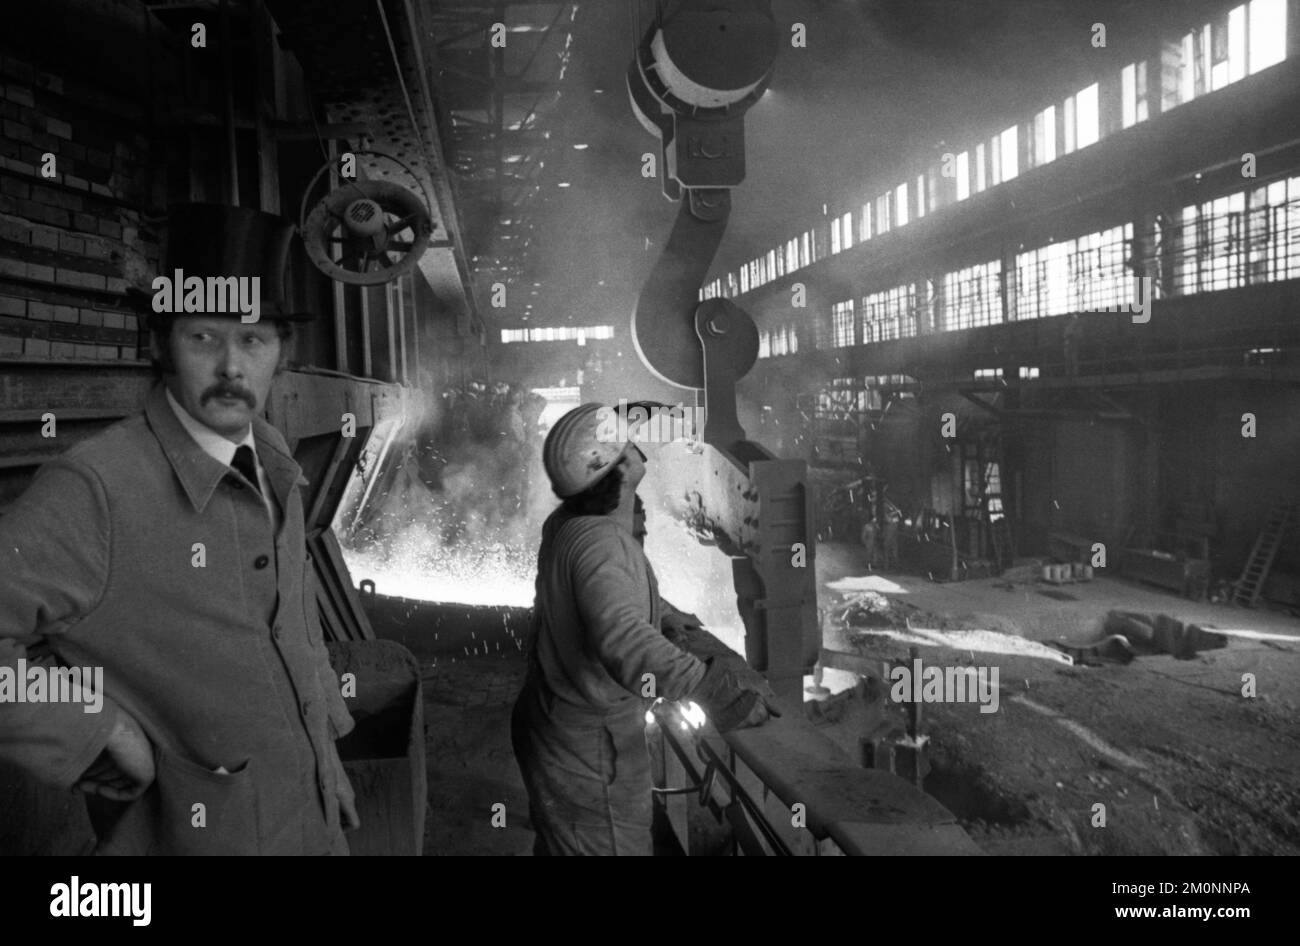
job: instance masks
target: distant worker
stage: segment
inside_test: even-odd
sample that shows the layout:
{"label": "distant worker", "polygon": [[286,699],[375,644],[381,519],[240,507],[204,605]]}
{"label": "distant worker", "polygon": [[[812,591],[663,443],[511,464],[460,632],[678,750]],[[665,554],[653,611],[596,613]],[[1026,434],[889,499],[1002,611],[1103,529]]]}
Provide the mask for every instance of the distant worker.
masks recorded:
{"label": "distant worker", "polygon": [[899,566],[898,538],[901,516],[897,508],[890,504],[885,507],[884,524],[881,537],[884,567],[886,570],[895,569]]}
{"label": "distant worker", "polygon": [[645,456],[633,443],[598,440],[599,405],[592,403],[571,410],[556,423],[543,445],[543,462],[554,491],[564,502],[546,520],[539,554],[535,604],[526,680],[512,714],[512,743],[528,794],[537,855],[592,854],[651,854],[652,787],[644,717],[651,702],[643,693],[670,700],[689,698],[700,704],[720,731],[763,722],[769,714],[768,696],[760,685],[737,674],[734,663],[720,659],[701,660],[673,645],[660,631],[662,606],[654,573],[634,535],[635,491],[645,472]]}

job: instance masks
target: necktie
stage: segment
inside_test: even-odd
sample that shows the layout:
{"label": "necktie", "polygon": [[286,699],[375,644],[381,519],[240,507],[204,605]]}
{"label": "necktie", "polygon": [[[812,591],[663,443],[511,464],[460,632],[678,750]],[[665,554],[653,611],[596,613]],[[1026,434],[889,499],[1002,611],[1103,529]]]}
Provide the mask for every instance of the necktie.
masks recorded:
{"label": "necktie", "polygon": [[252,449],[245,444],[238,447],[231,464],[232,468],[244,476],[254,490],[260,495],[260,490],[255,458]]}

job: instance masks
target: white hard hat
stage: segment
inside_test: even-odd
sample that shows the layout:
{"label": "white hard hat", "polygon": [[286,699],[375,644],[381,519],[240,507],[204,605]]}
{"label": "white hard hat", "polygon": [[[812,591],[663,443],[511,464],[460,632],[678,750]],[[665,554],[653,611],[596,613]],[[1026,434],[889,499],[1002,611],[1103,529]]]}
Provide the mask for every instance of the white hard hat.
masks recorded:
{"label": "white hard hat", "polygon": [[543,465],[557,496],[567,498],[577,495],[596,483],[614,467],[628,446],[628,442],[613,435],[617,428],[617,414],[597,403],[587,403],[569,411],[558,420],[547,435],[543,448]]}

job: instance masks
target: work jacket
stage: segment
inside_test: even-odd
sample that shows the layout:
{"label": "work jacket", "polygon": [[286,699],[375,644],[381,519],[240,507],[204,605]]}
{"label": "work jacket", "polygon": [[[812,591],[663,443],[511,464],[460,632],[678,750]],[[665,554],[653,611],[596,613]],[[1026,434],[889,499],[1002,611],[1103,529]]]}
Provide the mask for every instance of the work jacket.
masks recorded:
{"label": "work jacket", "polygon": [[81,703],[0,702],[0,753],[36,777],[59,786],[71,787],[105,747],[118,707],[137,719],[155,749],[156,780],[141,798],[128,804],[99,844],[100,853],[344,853],[336,791],[343,776],[333,741],[353,728],[325,647],[317,610],[312,566],[305,544],[300,486],[306,484],[280,433],[258,417],[254,422],[256,448],[281,514],[277,532],[252,484],[204,452],[180,425],[159,385],[150,393],[144,410],[49,461],[0,522],[0,664],[42,658],[69,667],[103,667],[103,711],[89,714]]}
{"label": "work jacket", "polygon": [[641,724],[647,697],[682,698],[697,687],[705,672],[704,663],[669,642],[660,631],[662,604],[652,567],[631,533],[609,516],[566,516],[561,508],[548,519],[544,528],[536,584],[533,661],[559,715],[608,719],[635,718]]}
{"label": "work jacket", "polygon": [[569,516],[561,507],[546,521],[540,550],[528,677],[512,717],[512,741],[529,796],[538,854],[650,854],[651,778],[644,734],[644,712],[654,696],[676,701],[694,691],[707,671],[704,663],[670,643],[659,630],[662,607],[653,570],[632,534],[607,516]]}

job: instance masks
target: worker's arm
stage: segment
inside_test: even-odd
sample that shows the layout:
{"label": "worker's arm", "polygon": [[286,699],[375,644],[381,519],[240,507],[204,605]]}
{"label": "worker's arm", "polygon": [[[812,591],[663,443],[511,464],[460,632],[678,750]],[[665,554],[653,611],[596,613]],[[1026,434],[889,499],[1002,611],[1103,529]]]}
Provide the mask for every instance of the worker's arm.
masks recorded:
{"label": "worker's arm", "polygon": [[609,674],[626,689],[638,695],[644,691],[647,673],[653,676],[653,695],[674,701],[692,692],[704,677],[706,664],[670,643],[644,616],[649,586],[636,575],[633,555],[640,553],[629,534],[624,541],[615,523],[598,521],[596,517],[582,517],[565,525],[574,593],[594,651]]}
{"label": "worker's arm", "polygon": [[[703,627],[702,621],[694,615],[680,610],[661,597],[661,626],[664,636],[677,646],[708,664],[713,677],[707,677],[701,689],[691,694],[711,704],[712,714],[721,731],[761,723],[770,715],[780,715],[775,695],[765,677],[750,667],[745,657],[737,653]],[[742,691],[750,691],[759,697],[751,709],[736,700]],[[733,709],[722,708],[719,703],[728,703]]]}
{"label": "worker's arm", "polygon": [[665,637],[676,646],[702,660],[707,660],[713,657],[735,658],[744,661],[741,657],[714,635],[704,629],[703,622],[693,614],[678,609],[661,596],[661,630]]}
{"label": "worker's arm", "polygon": [[[18,675],[19,660],[36,663],[28,648],[44,643],[57,653],[57,638],[95,608],[108,582],[111,542],[107,497],[97,476],[91,470],[57,458],[41,469],[31,486],[0,519],[0,676],[19,688],[27,685]],[[86,702],[14,702],[11,694],[0,702],[0,754],[40,780],[71,788],[101,755],[125,714],[103,693],[99,712],[86,712]],[[47,655],[38,662],[44,667],[55,665]]]}

